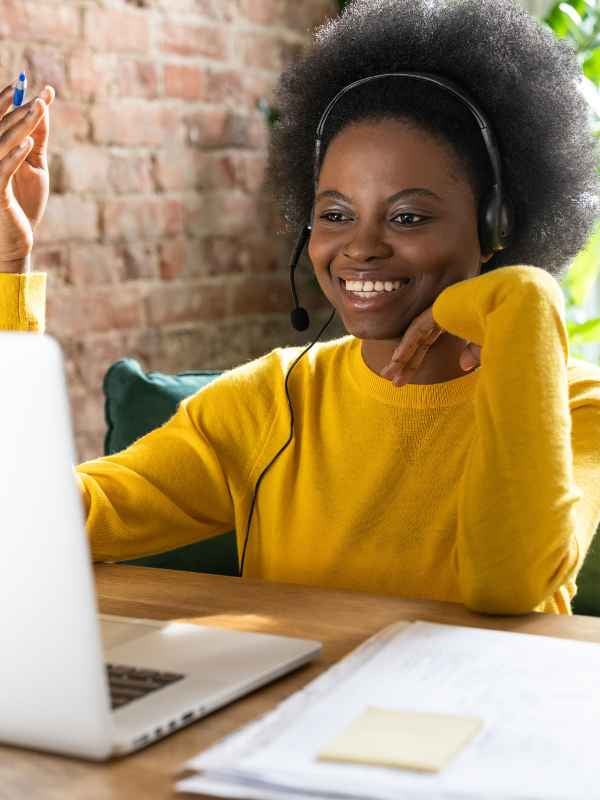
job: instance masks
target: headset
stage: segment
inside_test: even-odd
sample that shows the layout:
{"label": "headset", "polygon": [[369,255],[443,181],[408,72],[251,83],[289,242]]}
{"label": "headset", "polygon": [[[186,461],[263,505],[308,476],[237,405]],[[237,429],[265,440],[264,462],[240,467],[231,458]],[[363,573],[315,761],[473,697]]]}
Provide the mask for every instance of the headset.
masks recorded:
{"label": "headset", "polygon": [[[429,83],[445,89],[455,97],[471,112],[479,127],[487,152],[493,173],[493,185],[480,206],[478,225],[480,245],[483,252],[498,252],[510,245],[513,236],[514,220],[512,207],[503,190],[500,153],[491,125],[480,107],[453,81],[431,73],[407,71],[371,75],[352,82],[341,89],[328,104],[321,117],[316,130],[313,167],[313,175],[315,187],[318,180],[320,156],[325,125],[331,113],[342,97],[356,87],[378,80],[392,78],[410,79]],[[302,227],[295,243],[289,265],[293,305],[291,313],[291,324],[296,331],[305,331],[310,323],[308,312],[299,303],[295,282],[295,271],[303,251],[311,235],[312,223],[307,221]],[[293,409],[288,391],[289,375],[298,362],[319,339],[335,316],[335,309],[314,340],[291,365],[285,377],[285,390],[290,410],[291,427],[288,439],[262,472],[256,482],[246,529],[239,574],[242,578],[250,529],[258,488],[266,472],[291,441],[293,435],[294,421]]]}

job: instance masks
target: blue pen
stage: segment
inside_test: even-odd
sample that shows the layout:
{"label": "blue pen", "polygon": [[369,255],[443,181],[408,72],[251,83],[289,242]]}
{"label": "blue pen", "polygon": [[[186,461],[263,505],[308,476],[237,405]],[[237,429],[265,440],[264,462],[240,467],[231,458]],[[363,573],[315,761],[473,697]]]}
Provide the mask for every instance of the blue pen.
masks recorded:
{"label": "blue pen", "polygon": [[13,105],[15,108],[21,106],[24,101],[27,88],[27,83],[26,74],[23,72],[21,72],[16,83],[13,98]]}

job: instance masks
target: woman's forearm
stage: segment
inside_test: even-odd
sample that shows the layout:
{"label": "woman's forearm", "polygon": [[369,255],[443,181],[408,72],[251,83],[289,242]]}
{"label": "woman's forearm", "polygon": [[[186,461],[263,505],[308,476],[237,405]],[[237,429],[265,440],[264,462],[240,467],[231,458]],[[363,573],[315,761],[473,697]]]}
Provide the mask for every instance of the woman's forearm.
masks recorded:
{"label": "woman's forearm", "polygon": [[12,261],[0,262],[0,273],[17,274],[23,274],[31,272],[31,256],[29,254],[23,258]]}

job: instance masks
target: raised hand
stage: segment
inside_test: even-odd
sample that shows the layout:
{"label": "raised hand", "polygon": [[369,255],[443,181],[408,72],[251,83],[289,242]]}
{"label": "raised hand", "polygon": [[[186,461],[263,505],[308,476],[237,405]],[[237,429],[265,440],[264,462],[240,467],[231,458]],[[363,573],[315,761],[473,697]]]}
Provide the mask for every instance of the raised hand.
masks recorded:
{"label": "raised hand", "polygon": [[[396,349],[393,354],[391,363],[384,368],[381,375],[399,386],[409,383],[422,364],[430,348],[444,331],[437,324],[433,318],[431,306],[414,319],[406,331],[400,344]],[[467,372],[480,365],[481,347],[477,345],[467,342],[459,358],[459,363],[462,369]]]}
{"label": "raised hand", "polygon": [[47,160],[47,147],[49,128],[49,104],[54,100],[54,90],[48,85],[39,97],[11,112],[13,86],[9,85],[0,92],[0,272],[19,272],[27,269],[27,261],[33,245],[33,231],[41,219],[46,207],[49,191],[49,182]]}

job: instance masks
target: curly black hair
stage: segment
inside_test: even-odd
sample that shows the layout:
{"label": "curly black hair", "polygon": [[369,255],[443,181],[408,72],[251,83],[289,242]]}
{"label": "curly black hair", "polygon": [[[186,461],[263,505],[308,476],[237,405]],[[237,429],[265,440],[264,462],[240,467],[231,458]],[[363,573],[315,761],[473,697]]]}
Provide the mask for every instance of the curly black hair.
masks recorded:
{"label": "curly black hair", "polygon": [[[316,127],[326,105],[342,87],[360,78],[379,73],[406,70],[434,73],[456,82],[478,104],[491,122],[500,149],[504,188],[514,210],[515,230],[512,243],[483,266],[485,271],[509,264],[537,265],[559,278],[589,237],[598,210],[598,180],[595,149],[589,111],[578,85],[582,75],[574,50],[510,0],[352,0],[342,14],[316,29],[312,48],[282,73],[275,97],[281,118],[273,131],[269,155],[269,181],[281,205],[285,221],[293,227],[308,222],[314,199],[313,159]],[[347,93],[328,118],[321,154],[322,159],[331,140],[345,125],[364,119],[399,118],[415,124],[449,145],[462,163],[478,200],[490,186],[491,168],[479,129],[471,113],[448,92],[421,81],[395,79],[377,80]]]}

